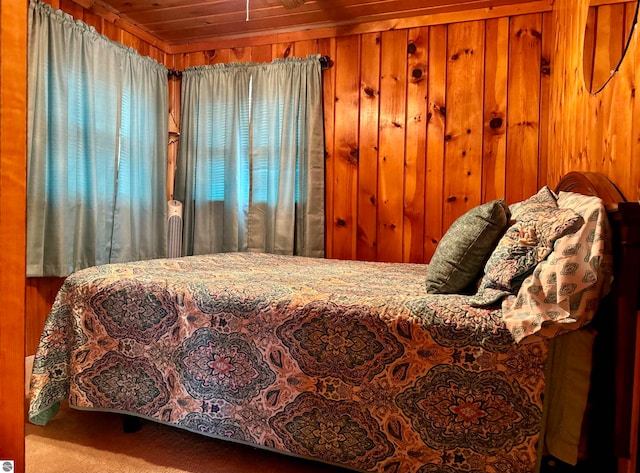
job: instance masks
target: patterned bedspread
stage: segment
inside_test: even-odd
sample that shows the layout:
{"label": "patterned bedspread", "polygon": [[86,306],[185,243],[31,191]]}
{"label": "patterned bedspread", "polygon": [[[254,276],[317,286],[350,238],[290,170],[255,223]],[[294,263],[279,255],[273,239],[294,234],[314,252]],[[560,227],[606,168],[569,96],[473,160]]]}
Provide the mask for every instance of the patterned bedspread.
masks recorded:
{"label": "patterned bedspread", "polygon": [[533,472],[542,413],[546,342],[516,345],[500,318],[500,311],[469,307],[465,295],[426,295],[424,265],[343,261],[260,254],[232,253],[102,266],[79,271],[68,278],[59,293],[43,332],[34,362],[29,420],[43,425],[55,415],[60,401],[68,396],[71,406],[129,413],[215,437],[233,440],[364,471],[381,472]]}

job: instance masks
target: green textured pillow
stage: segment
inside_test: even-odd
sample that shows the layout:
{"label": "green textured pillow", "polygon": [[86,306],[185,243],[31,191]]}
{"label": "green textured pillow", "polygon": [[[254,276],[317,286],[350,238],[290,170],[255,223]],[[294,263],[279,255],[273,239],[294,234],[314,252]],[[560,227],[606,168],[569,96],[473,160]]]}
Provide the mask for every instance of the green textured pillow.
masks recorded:
{"label": "green textured pillow", "polygon": [[503,234],[509,223],[510,211],[503,200],[495,200],[471,209],[456,220],[447,231],[439,243],[430,262],[427,267],[426,286],[427,293],[435,294],[440,293],[460,293],[470,286],[480,275],[489,256],[493,251],[497,242]]}

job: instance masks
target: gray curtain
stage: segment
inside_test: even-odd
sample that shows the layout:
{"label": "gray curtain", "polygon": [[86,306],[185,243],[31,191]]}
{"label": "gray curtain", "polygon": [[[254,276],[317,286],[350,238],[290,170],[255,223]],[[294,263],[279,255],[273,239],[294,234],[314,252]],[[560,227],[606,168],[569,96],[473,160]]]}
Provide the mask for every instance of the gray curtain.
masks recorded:
{"label": "gray curtain", "polygon": [[182,126],[174,197],[184,204],[184,254],[200,254],[235,251],[249,251],[324,257],[324,141],[322,111],[321,69],[318,55],[306,59],[290,58],[266,64],[236,64],[205,66],[186,69],[182,79]]}
{"label": "gray curtain", "polygon": [[65,276],[76,270],[98,264],[164,257],[166,253],[166,187],[168,92],[167,71],[164,66],[100,35],[91,27],[48,5],[32,0],[30,4],[29,31],[28,138],[27,276]]}

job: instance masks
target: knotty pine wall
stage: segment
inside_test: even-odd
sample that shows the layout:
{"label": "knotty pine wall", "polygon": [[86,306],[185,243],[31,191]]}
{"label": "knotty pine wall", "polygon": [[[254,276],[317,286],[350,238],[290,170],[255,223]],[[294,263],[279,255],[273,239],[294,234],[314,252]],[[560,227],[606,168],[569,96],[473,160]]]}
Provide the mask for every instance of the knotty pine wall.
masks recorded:
{"label": "knotty pine wall", "polygon": [[[562,175],[572,170],[600,171],[610,176],[619,187],[628,200],[637,200],[640,196],[640,101],[636,96],[636,89],[640,81],[640,48],[637,25],[619,70],[603,90],[596,95],[591,95],[585,86],[582,74],[582,54],[583,30],[587,15],[589,0],[555,0],[551,24],[554,40],[552,60],[555,72],[552,76],[549,102],[552,112],[549,118],[547,155],[550,156],[546,181],[555,182]],[[628,9],[634,6],[629,4]]]}
{"label": "knotty pine wall", "polygon": [[330,56],[334,64],[323,72],[326,150],[326,254],[331,258],[416,262],[428,262],[442,234],[460,214],[484,201],[501,197],[513,202],[535,193],[546,172],[546,158],[540,151],[542,139],[540,123],[548,121],[548,109],[540,97],[548,96],[550,35],[543,34],[551,21],[551,12],[318,39],[175,55],[175,68],[231,61],[269,61],[273,58],[317,53]]}
{"label": "knotty pine wall", "polygon": [[[581,64],[578,23],[586,20],[586,0],[558,2],[526,9],[518,8],[487,19],[461,15],[461,21],[420,25],[400,21],[391,28],[361,28],[359,34],[291,35],[291,40],[257,41],[245,45],[171,54],[169,47],[127,25],[114,24],[109,17],[90,12],[70,0],[50,0],[51,4],[90,24],[105,35],[153,57],[174,70],[205,64],[252,61],[269,63],[273,58],[314,54],[329,55],[333,65],[323,72],[326,149],[326,255],[331,258],[417,262],[428,262],[442,234],[458,216],[479,203],[503,196],[509,203],[528,197],[544,184],[554,185],[561,175],[573,169],[600,170],[613,175],[626,195],[636,197],[640,171],[635,164],[630,172],[632,153],[640,144],[629,125],[633,120],[620,85],[612,85],[619,93],[603,92],[604,102],[580,90]],[[34,352],[43,321],[62,280],[58,278],[34,278],[27,281],[27,352]],[[170,80],[170,111],[179,122],[179,80]],[[625,73],[627,83],[638,77],[635,66]],[[170,146],[170,169],[175,163],[176,143]],[[572,109],[582,100],[585,114]],[[590,143],[589,154],[583,149],[585,140]],[[630,135],[619,136],[626,129]]]}
{"label": "knotty pine wall", "polygon": [[[555,0],[552,21],[554,44],[551,59],[554,66],[551,82],[549,103],[551,111],[548,132],[547,150],[548,159],[547,180],[554,183],[562,175],[572,170],[597,171],[605,173],[617,184],[628,200],[637,200],[640,196],[640,101],[636,96],[637,85],[640,80],[640,46],[637,26],[619,70],[601,92],[593,96],[587,89],[582,74],[582,56],[583,30],[587,17],[589,0]],[[640,401],[640,325],[638,325],[636,352],[627,354],[635,359],[635,371],[630,443],[631,459],[619,459],[618,471],[628,473],[640,471],[640,462],[638,462]]]}

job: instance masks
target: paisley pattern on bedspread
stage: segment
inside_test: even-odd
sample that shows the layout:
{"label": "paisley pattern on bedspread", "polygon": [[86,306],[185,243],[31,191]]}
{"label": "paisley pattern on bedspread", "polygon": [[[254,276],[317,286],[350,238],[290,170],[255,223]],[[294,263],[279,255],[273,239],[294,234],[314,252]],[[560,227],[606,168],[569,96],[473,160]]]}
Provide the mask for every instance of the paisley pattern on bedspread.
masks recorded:
{"label": "paisley pattern on bedspread", "polygon": [[424,294],[424,265],[356,262],[256,254],[221,254],[96,267],[70,275],[59,294],[44,329],[34,364],[30,420],[46,424],[62,398],[81,408],[128,412],[213,437],[238,441],[360,470],[375,472],[530,472],[534,469],[541,417],[546,341],[518,346],[502,322],[499,311],[471,307],[467,296]]}
{"label": "paisley pattern on bedspread", "polygon": [[[403,348],[399,341],[393,336],[375,311],[363,306],[352,306],[342,309],[333,303],[313,302],[292,313],[290,318],[277,329],[277,334],[305,374],[318,377],[335,376],[349,382],[360,382],[364,380],[370,380],[403,353]],[[328,318],[326,314],[334,314]]]}
{"label": "paisley pattern on bedspread", "polygon": [[259,353],[253,344],[249,344],[241,334],[224,334],[212,329],[200,328],[180,346],[176,353],[175,363],[183,385],[193,398],[206,400],[223,399],[228,402],[241,404],[254,398],[275,381],[275,374],[261,358]]}
{"label": "paisley pattern on bedspread", "polygon": [[130,412],[136,412],[144,415],[151,416],[159,411],[161,407],[167,404],[169,397],[169,392],[166,385],[162,379],[162,373],[155,368],[148,359],[136,357],[127,357],[116,352],[111,351],[92,365],[81,375],[76,375],[75,382],[80,389],[85,393],[88,400],[94,405],[107,405],[114,409]]}
{"label": "paisley pattern on bedspread", "polygon": [[523,442],[525,437],[536,432],[541,413],[537,407],[530,405],[526,402],[526,393],[517,386],[511,386],[507,378],[500,373],[480,372],[470,372],[456,366],[438,365],[429,371],[427,376],[420,378],[415,386],[398,395],[397,403],[410,418],[426,444],[437,449],[468,446],[475,452],[489,454],[501,449],[508,451],[514,446]]}
{"label": "paisley pattern on bedspread", "polygon": [[166,332],[168,328],[174,325],[178,316],[178,312],[170,293],[160,286],[155,284],[150,284],[143,286],[134,286],[128,285],[123,281],[117,281],[107,285],[90,298],[90,306],[109,335],[114,338],[132,338],[140,342],[149,343],[156,340]]}

